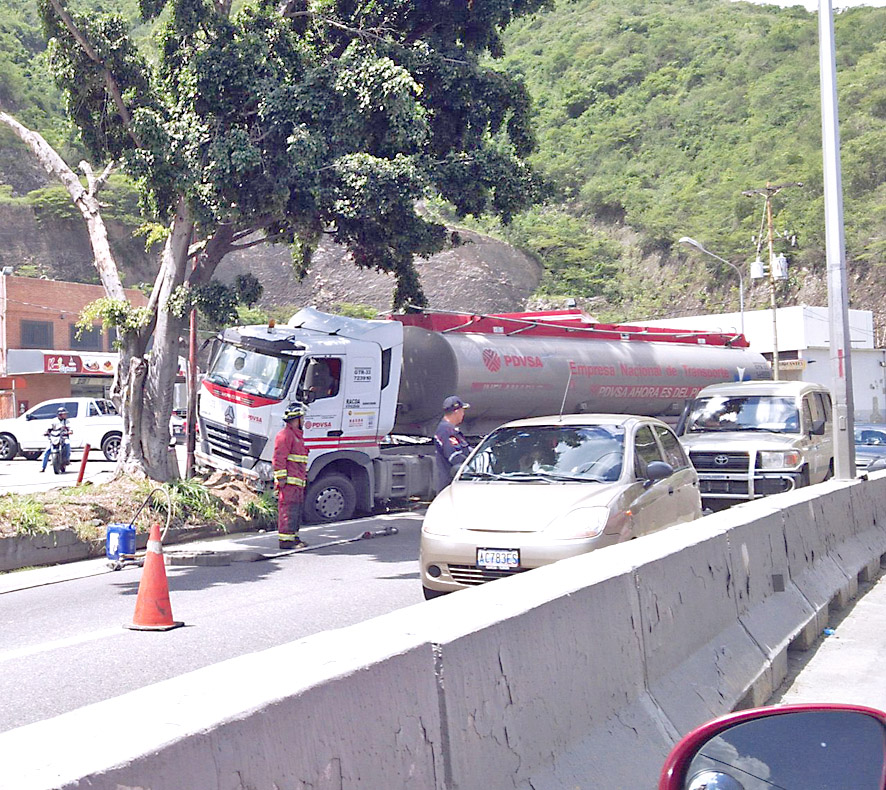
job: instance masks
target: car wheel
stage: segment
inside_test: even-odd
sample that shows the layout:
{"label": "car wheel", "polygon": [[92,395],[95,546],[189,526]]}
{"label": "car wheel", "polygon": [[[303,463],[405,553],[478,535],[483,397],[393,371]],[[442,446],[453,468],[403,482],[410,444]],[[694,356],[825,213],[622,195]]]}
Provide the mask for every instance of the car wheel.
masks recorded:
{"label": "car wheel", "polygon": [[32,451],[28,452],[23,452],[22,455],[28,460],[38,460],[42,456],[43,452],[41,451]]}
{"label": "car wheel", "polygon": [[429,600],[448,594],[450,594],[445,591],[434,590],[423,586],[424,599]]}
{"label": "car wheel", "polygon": [[0,461],[6,461],[14,459],[18,452],[18,444],[15,438],[9,434],[0,434]]}
{"label": "car wheel", "polygon": [[329,474],[319,478],[309,485],[306,494],[305,512],[307,519],[313,522],[330,522],[348,519],[353,516],[356,505],[356,493],[354,487],[349,478],[339,474]]}
{"label": "car wheel", "polygon": [[101,445],[101,449],[105,457],[109,461],[116,461],[118,457],[121,444],[121,435],[116,433],[109,435],[104,438]]}

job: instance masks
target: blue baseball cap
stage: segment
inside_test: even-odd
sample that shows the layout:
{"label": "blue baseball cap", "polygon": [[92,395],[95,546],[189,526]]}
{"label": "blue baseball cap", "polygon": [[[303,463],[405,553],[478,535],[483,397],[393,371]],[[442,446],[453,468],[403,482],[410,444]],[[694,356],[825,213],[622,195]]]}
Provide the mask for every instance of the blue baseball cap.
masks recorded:
{"label": "blue baseball cap", "polygon": [[443,410],[445,413],[449,413],[459,409],[465,409],[470,408],[470,404],[466,403],[456,396],[448,396],[443,403]]}

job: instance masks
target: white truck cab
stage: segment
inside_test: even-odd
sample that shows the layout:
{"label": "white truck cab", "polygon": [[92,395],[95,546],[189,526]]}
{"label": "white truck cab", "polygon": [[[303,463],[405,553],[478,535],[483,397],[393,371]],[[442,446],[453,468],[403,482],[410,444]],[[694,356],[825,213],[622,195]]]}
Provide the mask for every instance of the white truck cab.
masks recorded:
{"label": "white truck cab", "polygon": [[748,500],[820,482],[833,475],[833,435],[831,398],[827,389],[820,384],[792,381],[750,381],[710,385],[701,390],[691,403],[678,429],[681,440],[698,472],[702,498],[710,505],[727,500]]}

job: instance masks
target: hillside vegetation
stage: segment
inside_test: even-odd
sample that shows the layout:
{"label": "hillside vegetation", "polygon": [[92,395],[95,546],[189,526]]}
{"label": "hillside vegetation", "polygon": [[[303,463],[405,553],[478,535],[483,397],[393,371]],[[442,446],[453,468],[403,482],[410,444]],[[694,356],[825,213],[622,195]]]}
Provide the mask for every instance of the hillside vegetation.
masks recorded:
{"label": "hillside vegetation", "polygon": [[[505,228],[476,217],[471,223],[533,254],[545,268],[541,292],[579,297],[603,318],[620,319],[737,308],[737,283],[733,270],[675,243],[684,234],[700,240],[713,252],[745,267],[758,253],[764,204],[762,198],[741,193],[773,183],[803,183],[778,193],[773,202],[777,250],[790,257],[792,278],[781,287],[780,304],[824,302],[826,292],[817,18],[801,8],[778,8],[721,0],[557,0],[550,10],[512,24],[505,34],[505,56],[496,66],[522,75],[532,95],[539,147],[532,160],[551,183],[552,198]],[[879,311],[886,289],[886,59],[886,9],[859,8],[835,14],[847,257],[853,306]],[[7,0],[0,11],[0,105],[42,131],[74,162],[78,153],[63,121],[61,105],[42,68],[45,44],[37,26],[34,0]],[[51,201],[44,190],[32,194],[37,176],[4,136],[0,138],[0,199],[32,201],[46,216]],[[769,295],[762,286],[748,290],[748,306],[765,306]],[[136,18],[135,0],[118,4],[127,18]],[[142,46],[149,46],[149,29],[140,30]],[[446,205],[431,203],[431,208],[446,216]],[[130,215],[128,207],[117,212],[125,222]],[[77,0],[83,6],[98,5],[97,0]]]}

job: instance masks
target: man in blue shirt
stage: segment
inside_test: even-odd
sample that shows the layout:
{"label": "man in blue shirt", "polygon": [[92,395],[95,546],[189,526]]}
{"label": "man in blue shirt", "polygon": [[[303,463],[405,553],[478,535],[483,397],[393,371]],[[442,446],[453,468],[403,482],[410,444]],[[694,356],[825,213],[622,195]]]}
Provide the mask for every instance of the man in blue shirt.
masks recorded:
{"label": "man in blue shirt", "polygon": [[461,431],[459,427],[464,419],[465,410],[471,406],[456,396],[450,396],[445,399],[443,405],[444,414],[436,430],[434,438],[435,450],[435,482],[438,493],[450,483],[454,473],[466,459],[470,451],[470,446]]}

